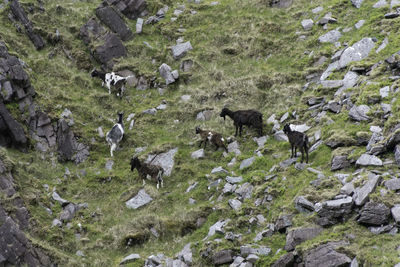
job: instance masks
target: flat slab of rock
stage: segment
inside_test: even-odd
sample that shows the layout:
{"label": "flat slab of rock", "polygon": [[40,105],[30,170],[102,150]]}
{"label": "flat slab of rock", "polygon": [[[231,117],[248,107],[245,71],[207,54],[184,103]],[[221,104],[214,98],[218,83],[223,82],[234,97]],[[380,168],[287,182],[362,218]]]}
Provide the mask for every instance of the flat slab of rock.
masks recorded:
{"label": "flat slab of rock", "polygon": [[226,179],[227,182],[233,184],[239,183],[243,181],[243,180],[242,176],[236,177],[227,176]]}
{"label": "flat slab of rock", "polygon": [[389,223],[390,210],[386,205],[382,203],[368,202],[368,203],[364,205],[360,212],[359,217],[357,221],[358,223],[363,224],[374,226],[379,226],[387,224]]}
{"label": "flat slab of rock", "polygon": [[282,131],[278,131],[274,134],[274,138],[278,141],[283,141],[288,142],[288,138],[284,132]]}
{"label": "flat slab of rock", "polygon": [[373,155],[365,154],[363,154],[357,159],[356,164],[356,165],[365,166],[383,166],[383,162],[377,157]]}
{"label": "flat slab of rock", "polygon": [[241,162],[240,167],[241,170],[248,167],[252,165],[255,160],[255,157],[251,157],[251,158],[246,159]]}
{"label": "flat slab of rock", "polygon": [[230,199],[228,202],[228,203],[232,209],[234,209],[236,211],[240,210],[242,203],[242,202],[236,199]]}
{"label": "flat slab of rock", "polygon": [[337,246],[344,245],[344,242],[331,242],[320,246],[314,249],[312,249],[306,253],[304,258],[304,263],[305,267],[318,267],[322,266],[326,267],[330,267],[349,266],[352,261],[349,257],[344,254],[338,252],[334,250]]}
{"label": "flat slab of rock", "polygon": [[120,265],[122,265],[133,262],[139,259],[141,259],[140,255],[138,254],[131,254],[127,256],[120,262]]}
{"label": "flat slab of rock", "polygon": [[353,197],[354,201],[357,206],[361,206],[365,204],[369,198],[369,194],[373,192],[380,181],[381,180],[380,176],[370,173],[369,175],[369,179],[363,186],[356,188]]}
{"label": "flat slab of rock", "polygon": [[319,216],[317,223],[322,226],[330,226],[343,221],[347,220],[352,212],[353,202],[353,198],[348,196],[343,198],[331,200],[320,203],[315,204],[315,209]]}
{"label": "flat slab of rock", "polygon": [[229,172],[221,167],[223,166],[218,166],[220,167],[213,168],[211,172],[211,174],[222,173],[227,173]]}
{"label": "flat slab of rock", "polygon": [[357,106],[354,105],[350,110],[349,112],[349,116],[352,120],[359,121],[367,121],[371,119],[365,114],[367,113],[371,110],[370,109],[367,105],[363,105]]}
{"label": "flat slab of rock", "polygon": [[279,162],[280,167],[285,168],[289,167],[291,165],[296,163],[297,159],[298,158],[290,158],[286,160],[280,163]]}
{"label": "flat slab of rock", "polygon": [[224,234],[224,233],[223,229],[225,225],[230,221],[228,220],[222,220],[217,222],[209,228],[209,231],[207,237],[211,237],[216,233],[220,233]]}
{"label": "flat slab of rock", "polygon": [[312,239],[319,235],[322,232],[323,228],[319,227],[315,228],[306,228],[291,230],[286,237],[286,244],[284,248],[285,250],[290,251],[294,250],[296,246],[300,244],[305,241]]}
{"label": "flat slab of rock", "polygon": [[187,42],[179,44],[176,45],[171,48],[172,50],[172,54],[174,59],[176,60],[181,58],[185,56],[187,52],[193,49],[193,48],[191,45],[190,41]]}
{"label": "flat slab of rock", "polygon": [[240,255],[245,258],[249,255],[252,254],[259,256],[268,256],[271,251],[271,249],[265,246],[255,245],[245,245],[240,247]]}
{"label": "flat slab of rock", "polygon": [[114,9],[110,6],[106,6],[102,7],[98,7],[96,10],[96,16],[115,33],[119,35],[119,36],[123,41],[127,41],[133,37],[133,34],[129,27],[126,25],[124,21]]}
{"label": "flat slab of rock", "polygon": [[178,152],[178,148],[174,148],[166,152],[155,155],[153,154],[149,154],[147,158],[146,163],[152,162],[151,163],[151,164],[159,166],[163,168],[164,170],[164,175],[166,176],[170,176],[173,169],[174,163],[174,157],[177,152]]}
{"label": "flat slab of rock", "polygon": [[205,149],[199,149],[199,150],[192,152],[191,157],[194,159],[199,159],[204,158],[205,155],[204,150]]}
{"label": "flat slab of rock", "polygon": [[337,42],[341,37],[343,35],[337,30],[332,30],[319,37],[319,42],[324,43],[328,42],[333,43]]}
{"label": "flat slab of rock", "polygon": [[312,212],[315,210],[314,204],[308,200],[303,196],[300,196],[295,199],[295,207],[298,211],[307,213]]}
{"label": "flat slab of rock", "polygon": [[275,229],[280,232],[282,233],[285,232],[288,227],[292,226],[292,215],[284,215],[280,217],[279,217],[276,222],[275,225]]}
{"label": "flat slab of rock", "polygon": [[385,181],[385,185],[388,190],[396,191],[400,189],[400,179],[396,178],[394,179],[393,179]]}
{"label": "flat slab of rock", "polygon": [[150,195],[147,194],[144,189],[141,189],[136,196],[132,198],[126,202],[126,206],[131,209],[137,209],[149,203],[153,200]]}
{"label": "flat slab of rock", "polygon": [[213,264],[216,265],[221,265],[225,264],[232,263],[234,259],[233,258],[234,255],[232,250],[222,250],[213,254],[212,259]]}

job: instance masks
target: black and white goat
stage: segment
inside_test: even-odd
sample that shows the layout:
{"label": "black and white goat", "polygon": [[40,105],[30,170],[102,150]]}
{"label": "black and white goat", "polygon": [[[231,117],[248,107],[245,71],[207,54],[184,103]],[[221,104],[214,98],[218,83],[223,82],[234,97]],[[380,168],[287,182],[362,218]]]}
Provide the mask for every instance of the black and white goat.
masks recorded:
{"label": "black and white goat", "polygon": [[221,134],[220,134],[216,132],[207,130],[203,130],[198,127],[196,127],[195,130],[196,130],[196,134],[200,134],[201,140],[199,146],[200,147],[203,142],[204,144],[204,148],[206,148],[206,146],[207,142],[211,142],[210,143],[215,145],[216,146],[216,150],[221,147],[224,148],[225,151],[228,152],[227,148],[225,145],[225,141]]}
{"label": "black and white goat", "polygon": [[157,188],[158,190],[160,186],[163,187],[163,179],[162,177],[164,173],[164,169],[161,167],[156,165],[152,165],[148,163],[141,163],[138,157],[133,157],[135,158],[132,158],[130,163],[131,167],[131,171],[132,171],[136,168],[137,168],[139,176],[143,179],[143,185],[145,185],[145,179],[154,180],[157,184]]}
{"label": "black and white goat", "polygon": [[102,86],[104,86],[105,85],[108,89],[110,95],[111,93],[111,86],[114,86],[117,90],[118,91],[117,96],[118,96],[122,97],[125,90],[125,86],[127,79],[131,78],[133,76],[122,77],[113,72],[108,73],[100,71],[99,71],[95,69],[91,72],[91,76],[100,78],[102,81]]}
{"label": "black and white goat", "polygon": [[118,121],[106,135],[106,140],[111,147],[110,150],[111,157],[113,157],[113,151],[115,151],[118,145],[122,139],[124,135],[123,115],[123,113],[118,113],[119,119],[118,117]]}
{"label": "black and white goat", "polygon": [[255,110],[244,110],[232,111],[227,108],[223,108],[220,114],[220,117],[223,117],[225,121],[225,117],[228,116],[234,121],[235,131],[235,136],[237,136],[238,130],[239,128],[240,130],[240,137],[242,134],[242,129],[243,125],[250,126],[251,126],[257,129],[258,131],[259,136],[262,136],[263,132],[263,127],[262,114],[259,112]]}
{"label": "black and white goat", "polygon": [[283,129],[283,131],[288,137],[289,141],[291,145],[291,158],[296,157],[296,149],[299,148],[299,149],[302,154],[301,163],[303,163],[304,157],[304,151],[306,154],[306,163],[308,163],[308,158],[309,158],[308,154],[309,146],[308,148],[309,142],[307,135],[301,132],[295,131],[291,129],[289,124],[286,124]]}

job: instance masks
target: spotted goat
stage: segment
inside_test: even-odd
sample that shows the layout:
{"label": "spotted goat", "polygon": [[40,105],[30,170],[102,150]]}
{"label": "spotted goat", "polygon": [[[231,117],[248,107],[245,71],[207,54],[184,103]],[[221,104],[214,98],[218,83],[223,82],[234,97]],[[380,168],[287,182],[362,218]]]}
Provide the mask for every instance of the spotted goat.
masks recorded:
{"label": "spotted goat", "polygon": [[216,146],[216,150],[221,147],[224,148],[225,151],[228,152],[227,148],[225,145],[225,141],[221,134],[220,134],[216,132],[207,130],[203,130],[198,127],[196,127],[195,130],[196,130],[196,134],[200,134],[201,140],[199,146],[200,148],[203,142],[204,144],[204,148],[206,148],[207,143],[210,142],[210,143],[215,145]]}

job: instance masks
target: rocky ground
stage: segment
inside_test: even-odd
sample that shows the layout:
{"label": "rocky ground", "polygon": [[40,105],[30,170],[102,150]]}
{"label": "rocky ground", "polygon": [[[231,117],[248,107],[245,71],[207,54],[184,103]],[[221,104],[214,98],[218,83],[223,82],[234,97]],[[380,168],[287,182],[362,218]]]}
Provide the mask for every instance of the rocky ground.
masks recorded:
{"label": "rocky ground", "polygon": [[[398,266],[400,262],[399,232],[400,218],[400,131],[398,103],[400,73],[399,18],[400,1],[392,0],[256,0],[244,1],[228,0],[160,1],[146,0],[69,1],[13,0],[0,3],[0,133],[0,265],[59,266],[333,266]],[[256,131],[245,127],[243,137],[234,137],[233,121],[218,116],[224,106],[233,110],[253,108],[263,113],[264,136],[256,137]],[[157,189],[150,180],[144,186],[136,170],[130,171],[130,159],[134,156],[162,167],[165,173],[164,188]],[[310,162],[301,164],[300,157],[290,158],[290,145],[282,129],[287,122],[296,130],[307,134],[310,141]],[[126,94],[121,99],[101,85],[101,80],[90,78],[90,71],[95,68],[128,76]],[[219,132],[227,139],[228,153],[209,144],[205,149],[198,147],[199,138],[195,133],[195,126]],[[125,137],[111,158],[105,136],[115,122],[118,112],[124,112]]]}

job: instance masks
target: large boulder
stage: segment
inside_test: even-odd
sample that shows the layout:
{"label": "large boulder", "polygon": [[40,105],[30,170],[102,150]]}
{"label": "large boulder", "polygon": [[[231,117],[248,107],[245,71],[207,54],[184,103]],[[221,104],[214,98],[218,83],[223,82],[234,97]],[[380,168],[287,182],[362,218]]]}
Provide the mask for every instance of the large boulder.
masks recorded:
{"label": "large boulder", "polygon": [[141,189],[136,196],[135,196],[129,200],[125,203],[127,207],[128,208],[133,209],[137,209],[149,203],[153,200],[150,195],[147,194],[144,189]]}
{"label": "large boulder", "polygon": [[332,30],[319,37],[319,42],[324,43],[328,42],[333,43],[337,42],[341,37],[343,35],[337,30]]}
{"label": "large boulder", "polygon": [[213,264],[217,266],[233,262],[234,258],[233,257],[234,255],[232,250],[222,250],[213,254],[212,259]]}
{"label": "large boulder", "polygon": [[124,21],[114,9],[110,6],[101,6],[96,9],[96,16],[106,25],[124,41],[126,41],[132,38],[133,34],[130,28],[126,25]]}
{"label": "large boulder", "polygon": [[383,225],[388,224],[390,215],[391,213],[390,209],[384,204],[382,203],[368,202],[368,203],[364,205],[359,214],[359,217],[357,221],[358,223],[368,225],[375,226],[379,226]]}
{"label": "large boulder", "polygon": [[381,177],[372,173],[369,173],[368,177],[368,181],[362,186],[355,189],[353,197],[355,205],[360,206],[364,205],[368,200],[369,198],[369,194],[373,192],[381,180]]}
{"label": "large boulder", "polygon": [[1,143],[19,148],[24,148],[28,145],[28,141],[23,128],[21,124],[16,121],[6,107],[2,100],[0,102],[0,126],[1,134],[0,139]]}
{"label": "large boulder", "polygon": [[320,234],[322,232],[323,228],[318,227],[316,228],[302,228],[289,231],[288,235],[286,237],[286,243],[284,249],[288,251],[290,251],[294,250],[296,246],[303,242],[314,238]]}
{"label": "large boulder", "polygon": [[18,0],[12,0],[10,4],[10,8],[12,12],[12,13],[17,20],[22,23],[25,29],[25,31],[29,38],[32,42],[37,50],[43,49],[42,48],[46,45],[45,44],[41,36],[34,32],[33,25],[31,21],[28,18],[24,10],[20,5]]}
{"label": "large boulder", "polygon": [[144,16],[147,14],[146,7],[147,9],[147,4],[145,0],[107,0],[108,3],[113,6],[128,18],[131,19],[136,19],[139,17]]}
{"label": "large boulder", "polygon": [[382,160],[377,157],[373,155],[365,154],[363,154],[357,159],[356,164],[362,166],[382,166],[383,164]]}
{"label": "large boulder", "polygon": [[354,105],[350,110],[349,112],[349,116],[352,120],[359,121],[367,121],[371,119],[366,115],[370,110],[370,109],[367,105],[363,105],[357,106]]}
{"label": "large boulder", "polygon": [[175,60],[179,59],[185,56],[187,52],[193,49],[192,45],[191,45],[190,41],[187,42],[179,44],[176,45],[171,48],[172,52],[172,55]]}
{"label": "large boulder", "polygon": [[318,246],[318,247],[309,251],[305,253],[304,259],[304,267],[317,267],[321,266],[328,267],[336,267],[349,266],[352,261],[349,257],[344,254],[335,251],[336,248],[347,244],[343,242],[332,242]]}
{"label": "large boulder", "polygon": [[86,45],[88,45],[93,41],[99,38],[104,35],[106,31],[102,25],[94,18],[90,18],[87,23],[83,25],[80,29],[79,37],[83,40]]}
{"label": "large boulder", "polygon": [[121,41],[116,34],[110,33],[109,33],[102,37],[103,44],[99,45],[94,48],[93,55],[97,61],[101,63],[106,65],[112,59],[121,57],[126,56],[127,52],[125,47]]}
{"label": "large boulder", "polygon": [[332,158],[331,165],[331,171],[334,171],[349,167],[351,165],[349,159],[348,161],[347,156],[341,155],[343,156],[335,156]]}
{"label": "large boulder", "polygon": [[291,252],[289,253],[288,253],[279,258],[272,266],[273,267],[289,267],[293,266],[293,265],[295,261],[295,257],[293,253]]}
{"label": "large boulder", "polygon": [[166,176],[170,176],[174,165],[174,157],[178,150],[178,148],[174,148],[166,152],[158,154],[149,154],[147,159],[146,162],[147,163],[151,162],[154,165],[161,166],[164,170],[164,175]]}
{"label": "large boulder", "polygon": [[353,202],[354,204],[352,197],[346,196],[347,197],[326,201],[322,203],[318,203],[315,205],[318,216],[317,223],[322,226],[331,226],[340,222],[343,222],[349,218],[352,212]]}

